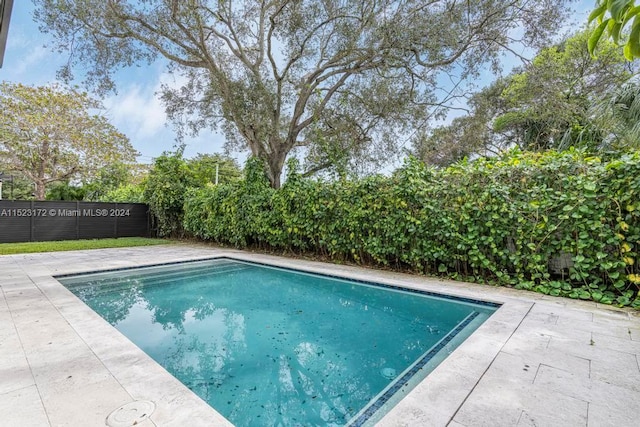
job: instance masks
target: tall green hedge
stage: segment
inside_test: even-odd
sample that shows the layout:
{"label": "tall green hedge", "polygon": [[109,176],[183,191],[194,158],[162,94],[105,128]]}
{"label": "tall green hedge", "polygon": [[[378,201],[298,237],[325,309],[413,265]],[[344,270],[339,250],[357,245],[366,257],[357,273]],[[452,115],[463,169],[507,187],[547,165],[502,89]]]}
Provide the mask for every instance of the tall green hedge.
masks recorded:
{"label": "tall green hedge", "polygon": [[248,178],[235,184],[192,190],[185,198],[184,229],[201,238],[242,247],[257,245],[267,248],[323,254],[336,259],[406,268],[429,274],[508,285],[554,295],[593,300],[609,304],[640,307],[639,289],[640,279],[637,257],[640,240],[640,155],[627,153],[606,161],[577,151],[534,153],[513,151],[499,158],[460,163],[445,169],[433,169],[412,158],[391,177],[375,176],[363,179],[326,182],[301,178],[291,163],[289,176],[281,189],[271,190],[258,162],[248,165]]}

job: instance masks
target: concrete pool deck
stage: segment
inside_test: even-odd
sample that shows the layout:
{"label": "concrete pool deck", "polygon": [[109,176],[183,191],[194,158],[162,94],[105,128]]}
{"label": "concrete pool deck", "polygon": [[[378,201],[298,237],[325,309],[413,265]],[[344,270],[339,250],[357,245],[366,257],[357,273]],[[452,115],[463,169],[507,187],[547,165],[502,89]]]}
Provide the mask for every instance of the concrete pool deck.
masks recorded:
{"label": "concrete pool deck", "polygon": [[154,402],[155,410],[136,426],[223,426],[231,424],[162,368],[62,286],[53,276],[57,275],[224,256],[461,296],[503,303],[502,307],[382,419],[379,426],[637,426],[640,412],[640,314],[594,303],[555,298],[523,291],[434,279],[397,273],[193,245],[164,245],[147,247],[0,256],[0,427],[77,426],[104,426],[107,416],[122,405],[139,400]]}

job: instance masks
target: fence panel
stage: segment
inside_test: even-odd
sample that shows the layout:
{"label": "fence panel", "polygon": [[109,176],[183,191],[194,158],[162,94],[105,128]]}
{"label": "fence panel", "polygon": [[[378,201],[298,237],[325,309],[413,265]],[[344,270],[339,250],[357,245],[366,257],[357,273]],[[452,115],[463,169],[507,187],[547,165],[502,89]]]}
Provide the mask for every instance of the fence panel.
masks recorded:
{"label": "fence panel", "polygon": [[60,201],[14,201],[0,200],[0,243],[38,241],[72,240],[83,239],[125,237],[148,237],[151,233],[149,212],[147,204],[131,203],[115,203]]}

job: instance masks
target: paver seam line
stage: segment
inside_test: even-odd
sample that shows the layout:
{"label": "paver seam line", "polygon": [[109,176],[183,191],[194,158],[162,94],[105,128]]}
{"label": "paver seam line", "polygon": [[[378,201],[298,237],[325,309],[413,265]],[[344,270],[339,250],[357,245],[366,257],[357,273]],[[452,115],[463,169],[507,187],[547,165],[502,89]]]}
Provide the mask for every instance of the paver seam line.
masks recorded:
{"label": "paver seam line", "polygon": [[537,379],[540,369],[541,365],[542,366],[541,362],[537,367],[536,372],[533,379],[532,380],[531,384],[534,384],[536,379]]}
{"label": "paver seam line", "polygon": [[[12,310],[7,301],[6,296],[4,290],[0,286],[0,291],[7,306],[9,315],[18,339],[21,349],[29,367],[29,371],[33,381],[33,386],[35,386],[37,392],[40,399],[40,403],[46,416],[48,425],[51,426],[51,421],[46,407],[44,404],[43,398],[38,385],[35,378],[29,358],[25,349],[19,332],[16,326],[15,320],[13,316]],[[37,289],[42,293],[42,292],[38,287]],[[26,388],[31,386],[27,386]],[[24,388],[18,389],[20,390]]]}
{"label": "paver seam line", "polygon": [[8,394],[13,393],[30,388],[36,386],[36,383],[21,387],[11,390],[1,393],[0,392],[0,396],[3,396]]}
{"label": "paver seam line", "polygon": [[447,424],[454,420],[460,410],[465,404],[469,397],[475,390],[479,383],[491,367],[492,367],[495,360],[505,346],[513,336],[518,329],[536,304],[537,303],[533,302],[525,314],[520,320],[509,336],[502,345],[500,349],[493,358],[490,363],[482,373],[471,389],[466,395],[463,401],[458,407],[452,416]]}
{"label": "paver seam line", "polygon": [[468,427],[468,425],[460,423],[459,421],[454,421],[452,418],[447,424],[447,426],[449,426],[454,422],[457,424],[453,427],[463,426],[461,427]]}

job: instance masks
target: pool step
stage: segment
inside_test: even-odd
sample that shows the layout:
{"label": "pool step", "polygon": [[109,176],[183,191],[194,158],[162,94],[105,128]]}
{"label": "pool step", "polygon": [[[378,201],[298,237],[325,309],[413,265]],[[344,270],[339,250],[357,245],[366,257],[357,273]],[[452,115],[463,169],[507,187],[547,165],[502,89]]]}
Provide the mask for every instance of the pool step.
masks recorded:
{"label": "pool step", "polygon": [[158,286],[180,282],[200,280],[213,277],[247,270],[250,267],[243,265],[236,265],[231,267],[219,268],[217,266],[214,268],[199,269],[195,271],[187,270],[182,270],[178,272],[167,272],[144,275],[137,275],[133,277],[110,278],[103,281],[96,279],[86,282],[69,284],[64,282],[65,286],[75,294],[79,295],[89,290],[92,296],[96,296],[109,293],[118,292],[132,287],[145,288]]}
{"label": "pool step", "polygon": [[179,276],[186,272],[191,273],[204,271],[208,272],[211,271],[224,270],[228,268],[246,267],[246,265],[234,262],[225,261],[221,262],[202,264],[183,264],[167,266],[149,267],[144,267],[140,269],[134,269],[111,272],[89,274],[63,278],[57,279],[66,286],[70,287],[76,284],[83,284],[98,280],[102,283],[107,284],[111,282],[118,282],[125,278],[130,279]]}

